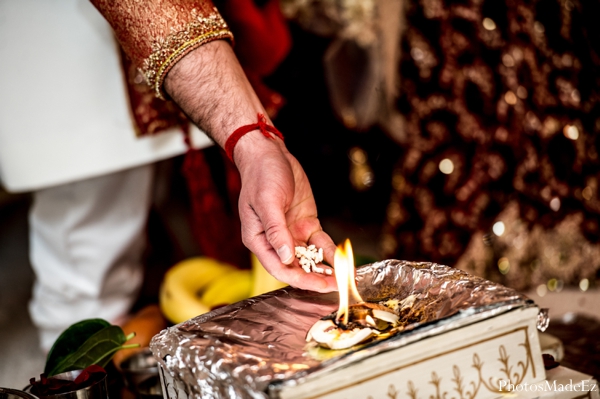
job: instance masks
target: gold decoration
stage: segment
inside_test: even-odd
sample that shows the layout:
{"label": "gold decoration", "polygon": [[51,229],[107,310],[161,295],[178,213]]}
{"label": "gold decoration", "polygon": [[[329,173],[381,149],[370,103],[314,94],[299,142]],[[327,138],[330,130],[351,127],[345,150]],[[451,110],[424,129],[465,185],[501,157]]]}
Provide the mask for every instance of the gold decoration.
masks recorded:
{"label": "gold decoration", "polygon": [[410,399],[417,399],[417,395],[418,391],[415,387],[413,382],[412,381],[408,381],[408,390],[407,395],[408,395]]}
{"label": "gold decoration", "polygon": [[149,0],[142,2],[138,0],[90,0],[112,26],[117,39],[126,54],[140,70],[153,90],[161,97],[161,85],[170,68],[186,54],[201,45],[216,39],[227,39],[232,40],[233,36],[216,8],[210,0],[197,1],[177,0]]}
{"label": "gold decoration", "polygon": [[[452,364],[452,373],[451,384],[444,386],[441,378],[436,371],[432,371],[431,376],[428,383],[435,387],[435,394],[431,394],[426,397],[419,397],[417,386],[422,387],[423,381],[406,380],[407,388],[406,395],[407,399],[449,399],[449,393],[455,392],[459,395],[451,397],[457,399],[476,399],[483,389],[495,393],[502,392],[499,382],[498,375],[505,375],[508,383],[516,386],[522,383],[529,374],[535,379],[536,374],[529,336],[529,327],[525,326],[500,334],[490,337],[474,343],[463,346],[435,356],[439,357],[451,353],[456,353],[473,346],[516,333],[523,333],[524,340],[510,349],[514,350],[518,347],[523,347],[525,351],[525,360],[520,360],[515,363],[511,363],[509,354],[504,344],[498,346],[498,356],[497,360],[500,364],[500,368],[493,376],[485,377],[483,371],[484,363],[477,352],[473,353],[471,367],[477,370],[477,378],[467,382],[458,364]],[[404,366],[383,372],[367,379],[357,381],[346,386],[335,389],[339,391],[372,380],[401,369],[430,360],[432,358],[426,358]],[[404,397],[397,385],[392,383],[388,386],[387,395],[390,399],[400,399]],[[317,397],[324,397],[332,392],[326,392]],[[370,394],[366,399],[375,399]],[[493,380],[497,379],[498,383]]]}
{"label": "gold decoration", "polygon": [[[486,379],[482,374],[482,369],[484,364],[477,353],[474,353],[472,367],[478,371],[478,379],[470,381],[466,385],[460,369],[456,364],[452,365],[453,374],[452,383],[452,390],[458,393],[457,399],[475,399],[480,391],[481,386],[489,391],[495,393],[502,392],[501,386],[495,384],[493,376]],[[512,372],[514,365],[510,365],[510,355],[508,355],[504,345],[499,346],[499,356],[498,360],[502,366],[498,371],[505,375],[509,384],[517,386],[522,383],[531,366],[532,374],[535,379],[535,371],[527,332],[524,328],[525,336],[525,342],[518,344],[526,349],[526,362],[520,361],[515,366],[521,370]],[[449,392],[442,388],[442,378],[433,370],[429,381],[435,388],[435,394],[429,396],[429,399],[447,399]],[[407,380],[407,386],[408,390],[407,395],[409,399],[422,399],[418,396],[415,384],[412,380]],[[399,392],[394,384],[390,384],[388,390],[387,396],[391,399],[400,399]],[[366,399],[374,399],[371,395]]]}
{"label": "gold decoration", "polygon": [[229,30],[227,25],[215,8],[215,13],[207,17],[199,15],[194,15],[193,21],[186,25],[184,29],[175,33],[171,34],[165,38],[155,41],[152,45],[152,51],[149,57],[145,59],[142,70],[149,85],[154,88],[157,97],[163,98],[162,91],[162,85],[166,75],[173,65],[185,55],[194,49],[213,40],[222,39],[226,39],[233,40],[233,35]]}

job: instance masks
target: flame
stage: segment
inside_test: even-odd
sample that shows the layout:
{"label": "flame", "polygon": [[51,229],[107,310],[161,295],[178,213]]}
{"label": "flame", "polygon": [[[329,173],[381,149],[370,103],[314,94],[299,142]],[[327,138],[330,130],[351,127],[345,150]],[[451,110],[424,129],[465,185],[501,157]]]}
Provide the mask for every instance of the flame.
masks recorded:
{"label": "flame", "polygon": [[354,299],[352,303],[359,303],[363,301],[357,290],[355,279],[355,268],[352,248],[349,239],[346,239],[344,245],[340,244],[337,248],[334,257],[334,267],[336,279],[338,287],[340,303],[336,318],[336,322],[343,318],[343,324],[348,324],[350,299]]}

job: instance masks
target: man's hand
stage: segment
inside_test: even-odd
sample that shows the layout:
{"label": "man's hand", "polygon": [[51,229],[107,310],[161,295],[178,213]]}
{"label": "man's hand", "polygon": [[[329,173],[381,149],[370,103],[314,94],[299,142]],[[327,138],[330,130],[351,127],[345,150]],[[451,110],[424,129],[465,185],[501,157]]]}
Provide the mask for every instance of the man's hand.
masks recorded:
{"label": "man's hand", "polygon": [[263,265],[274,277],[295,287],[324,292],[332,291],[337,289],[335,277],[311,273],[307,274],[299,265],[294,255],[294,247],[313,244],[323,249],[325,259],[332,265],[336,247],[331,239],[321,228],[313,195],[306,174],[298,162],[287,150],[280,140],[275,141],[269,150],[258,153],[254,150],[252,140],[237,144],[241,147],[235,159],[242,177],[242,188],[239,201],[239,208],[242,225],[242,238],[246,246],[255,253]]}
{"label": "man's hand", "polygon": [[[246,134],[238,142],[234,151],[234,160],[241,174],[242,184],[239,206],[244,244],[256,255],[266,269],[276,278],[295,287],[323,292],[336,290],[335,277],[304,272],[294,257],[294,246],[314,244],[323,249],[325,260],[333,265],[335,246],[330,237],[321,229],[312,192],[306,175],[297,161],[287,150],[282,140],[265,138],[258,130]],[[165,89],[196,124],[206,132],[222,147],[231,133],[240,126],[256,123],[257,113],[266,114],[237,60],[229,44],[223,41],[214,41],[194,50],[175,65],[165,79]]]}

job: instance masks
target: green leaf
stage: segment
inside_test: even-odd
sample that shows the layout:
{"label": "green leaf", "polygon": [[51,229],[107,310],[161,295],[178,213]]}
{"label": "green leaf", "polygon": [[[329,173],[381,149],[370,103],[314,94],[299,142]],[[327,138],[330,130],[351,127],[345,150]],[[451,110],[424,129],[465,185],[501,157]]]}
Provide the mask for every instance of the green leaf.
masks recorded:
{"label": "green leaf", "polygon": [[97,332],[87,339],[78,349],[61,360],[47,375],[51,376],[65,372],[79,369],[83,369],[93,364],[105,366],[117,350],[121,349],[122,345],[127,341],[122,329],[119,326],[111,325]]}
{"label": "green leaf", "polygon": [[86,342],[91,336],[110,325],[111,324],[102,319],[87,319],[73,324],[60,335],[53,345],[48,354],[44,371],[47,375],[52,370],[67,356],[74,352]]}

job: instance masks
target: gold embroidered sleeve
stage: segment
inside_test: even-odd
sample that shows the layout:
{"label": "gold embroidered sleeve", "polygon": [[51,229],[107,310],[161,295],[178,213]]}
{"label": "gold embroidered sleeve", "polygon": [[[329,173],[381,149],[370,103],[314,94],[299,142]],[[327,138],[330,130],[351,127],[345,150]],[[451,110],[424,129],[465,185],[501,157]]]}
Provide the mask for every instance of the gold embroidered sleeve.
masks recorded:
{"label": "gold embroidered sleeve", "polygon": [[189,0],[91,0],[112,26],[118,40],[126,53],[141,70],[158,97],[162,97],[162,85],[165,77],[172,66],[190,51],[210,41],[218,39],[234,39],[225,22],[210,0],[193,1]]}

